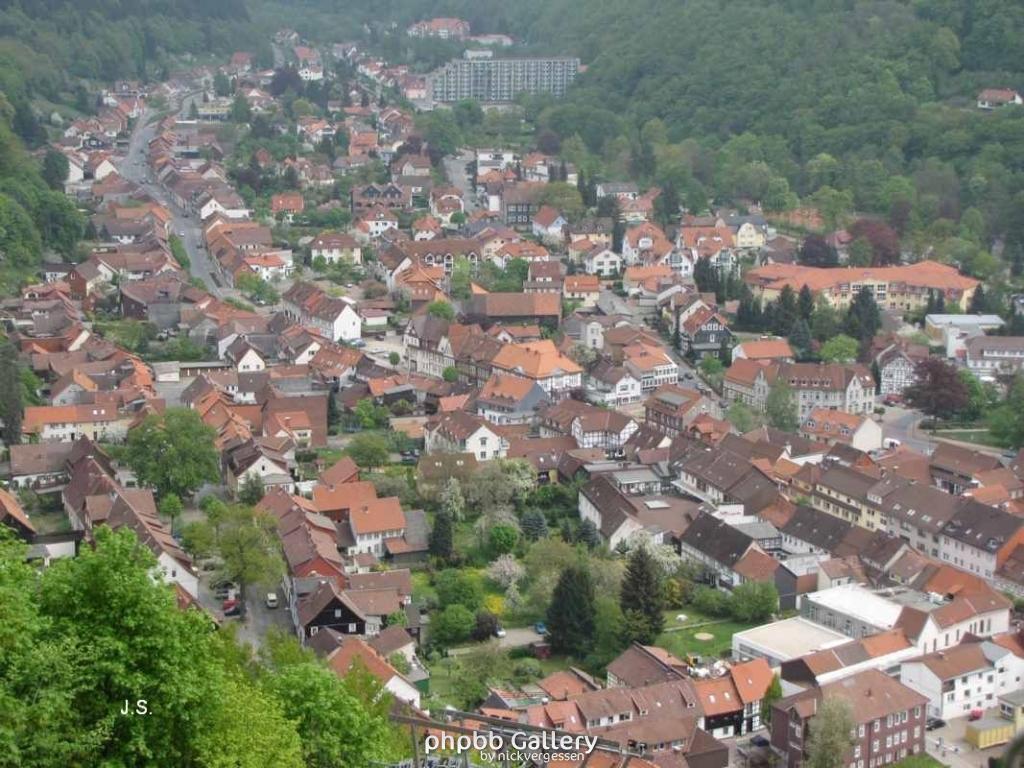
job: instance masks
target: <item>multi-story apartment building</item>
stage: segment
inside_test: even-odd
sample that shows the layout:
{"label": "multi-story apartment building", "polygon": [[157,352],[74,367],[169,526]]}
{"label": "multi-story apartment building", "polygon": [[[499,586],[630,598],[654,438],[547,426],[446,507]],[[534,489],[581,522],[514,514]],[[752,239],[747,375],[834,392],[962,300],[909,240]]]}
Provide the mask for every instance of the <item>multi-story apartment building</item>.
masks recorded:
{"label": "multi-story apartment building", "polygon": [[511,102],[520,93],[548,93],[561,97],[575,80],[580,64],[579,58],[563,57],[539,58],[494,58],[492,52],[467,51],[463,58],[453,60],[429,76],[429,87],[435,102],[456,102],[467,99],[474,99],[483,102]]}
{"label": "multi-story apartment building", "polygon": [[811,687],[777,702],[773,707],[770,727],[772,748],[784,757],[786,768],[799,768],[805,761],[812,723],[824,701],[839,699],[847,703],[855,722],[854,744],[842,759],[842,764],[851,768],[879,768],[899,761],[910,755],[924,753],[927,697],[876,669],[871,669],[819,687]]}
{"label": "multi-story apartment building", "polygon": [[856,414],[868,414],[873,410],[875,396],[874,381],[869,371],[862,365],[769,362],[764,364],[742,359],[734,362],[726,374],[722,392],[729,401],[739,400],[759,410],[764,410],[771,387],[780,379],[788,383],[796,403],[800,421],[805,420],[813,410],[821,408],[838,410]]}
{"label": "multi-story apartment building", "polygon": [[1013,337],[980,335],[967,340],[965,344],[965,362],[968,369],[980,378],[990,381],[997,376],[1009,376],[1020,371],[1024,364],[1024,337]]}
{"label": "multi-story apartment building", "polygon": [[979,281],[963,275],[954,267],[926,260],[913,264],[885,267],[847,268],[820,268],[789,264],[771,264],[749,270],[743,278],[755,295],[766,301],[774,301],[786,285],[797,292],[805,285],[835,308],[847,307],[862,289],[870,292],[880,307],[888,309],[911,310],[926,307],[929,296],[941,291],[947,306],[955,304],[963,311],[967,310]]}

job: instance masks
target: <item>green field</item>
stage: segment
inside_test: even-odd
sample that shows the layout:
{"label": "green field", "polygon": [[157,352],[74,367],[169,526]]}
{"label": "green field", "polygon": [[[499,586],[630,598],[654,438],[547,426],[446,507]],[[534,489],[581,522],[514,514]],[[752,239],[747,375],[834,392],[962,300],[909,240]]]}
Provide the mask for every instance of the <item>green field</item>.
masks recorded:
{"label": "green field", "polygon": [[[729,619],[717,619],[703,616],[688,606],[682,609],[665,611],[665,630],[657,639],[655,644],[682,658],[688,655],[711,656],[720,657],[731,652],[732,636],[736,633],[749,629],[752,625],[739,622]],[[712,640],[700,640],[695,636],[700,633],[714,635]],[[684,622],[675,621],[679,614],[685,614],[687,618]]]}
{"label": "green field", "polygon": [[991,434],[989,430],[985,428],[977,429],[945,430],[938,431],[935,436],[941,438],[963,442],[967,442],[989,447],[998,448],[1002,447]]}

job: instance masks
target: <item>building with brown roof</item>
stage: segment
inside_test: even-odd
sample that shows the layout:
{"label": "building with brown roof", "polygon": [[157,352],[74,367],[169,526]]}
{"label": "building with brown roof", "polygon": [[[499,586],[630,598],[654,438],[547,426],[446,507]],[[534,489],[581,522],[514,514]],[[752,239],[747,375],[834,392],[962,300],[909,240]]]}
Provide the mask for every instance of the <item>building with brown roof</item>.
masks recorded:
{"label": "building with brown roof", "polygon": [[925,751],[925,727],[927,698],[878,670],[867,670],[818,688],[813,687],[773,704],[770,730],[772,748],[784,756],[786,768],[798,768],[806,759],[811,725],[824,700],[839,699],[846,703],[856,725],[854,744],[841,759],[844,765],[864,760],[865,764],[886,765]]}
{"label": "building with brown roof", "polygon": [[869,290],[881,308],[906,311],[925,307],[929,296],[939,291],[943,294],[947,305],[956,304],[965,313],[979,281],[963,275],[954,267],[926,260],[914,264],[884,267],[847,267],[825,268],[809,267],[793,264],[772,264],[753,268],[744,274],[744,280],[755,294],[765,301],[775,300],[785,285],[797,292],[806,284],[815,295],[823,296],[833,307],[842,308],[849,305],[862,288]]}

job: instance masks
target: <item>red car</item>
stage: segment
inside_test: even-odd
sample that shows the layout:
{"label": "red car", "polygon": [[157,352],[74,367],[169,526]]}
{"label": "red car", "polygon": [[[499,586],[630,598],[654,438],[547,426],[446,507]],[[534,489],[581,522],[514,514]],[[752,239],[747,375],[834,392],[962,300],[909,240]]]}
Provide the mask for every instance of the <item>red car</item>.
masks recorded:
{"label": "red car", "polygon": [[981,709],[973,709],[969,714],[968,721],[976,721],[981,719],[984,715],[984,711]]}
{"label": "red car", "polygon": [[886,395],[883,401],[885,405],[892,406],[898,405],[902,403],[902,399],[900,395],[894,394]]}

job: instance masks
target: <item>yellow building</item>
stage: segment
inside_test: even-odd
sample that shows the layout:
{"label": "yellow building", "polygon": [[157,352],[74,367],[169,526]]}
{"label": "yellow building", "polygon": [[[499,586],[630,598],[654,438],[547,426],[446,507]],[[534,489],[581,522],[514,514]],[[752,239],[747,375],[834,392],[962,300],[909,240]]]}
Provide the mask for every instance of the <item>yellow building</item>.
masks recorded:
{"label": "yellow building", "polygon": [[961,274],[956,268],[933,261],[923,261],[915,264],[886,267],[843,267],[827,268],[807,267],[794,264],[773,264],[751,269],[743,277],[755,296],[759,296],[765,301],[775,300],[787,284],[797,293],[806,284],[816,296],[823,296],[834,308],[846,308],[862,289],[870,290],[880,308],[907,311],[925,307],[931,292],[942,292],[946,306],[956,306],[966,312],[979,281]]}

